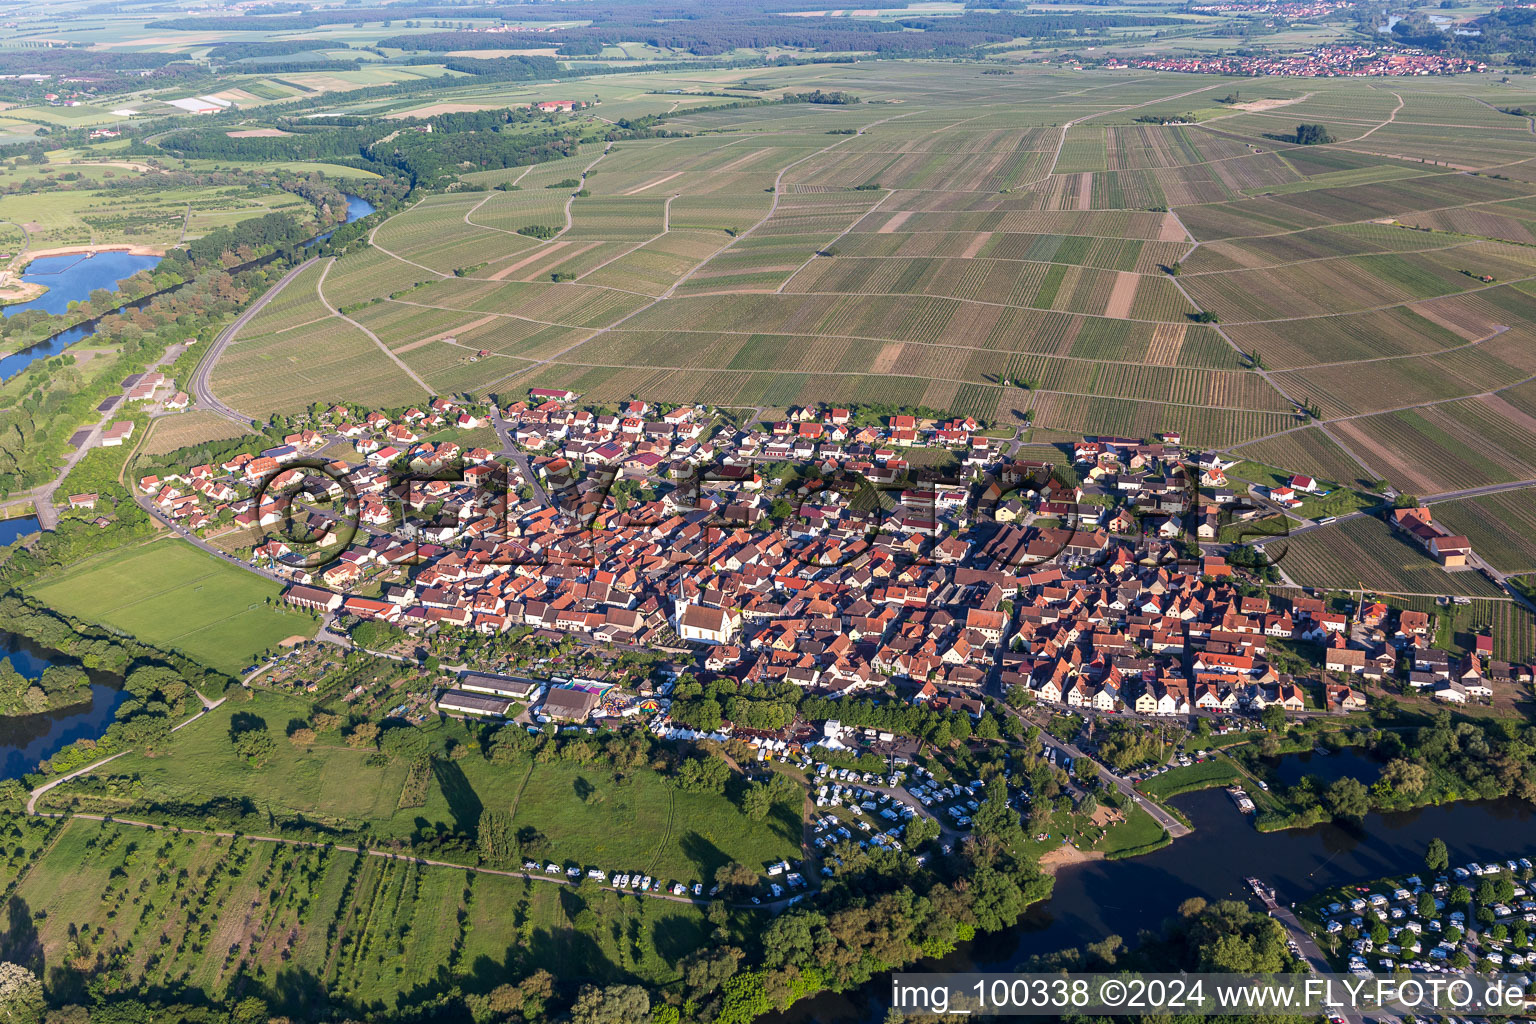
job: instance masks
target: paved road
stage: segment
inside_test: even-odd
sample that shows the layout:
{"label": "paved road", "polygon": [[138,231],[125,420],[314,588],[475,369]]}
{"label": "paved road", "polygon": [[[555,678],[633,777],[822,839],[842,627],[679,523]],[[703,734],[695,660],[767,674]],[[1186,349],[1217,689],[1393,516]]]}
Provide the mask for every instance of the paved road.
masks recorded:
{"label": "paved road", "polygon": [[539,504],[546,507],[551,506],[551,501],[540,480],[533,470],[526,456],[515,447],[512,436],[512,426],[504,419],[498,402],[492,404],[491,420],[501,444],[501,453],[511,458],[528,484],[533,489],[535,497]]}
{"label": "paved road", "polygon": [[242,328],[304,270],[314,263],[318,256],[296,265],[244,311],[218,335],[193,373],[191,387],[198,408],[212,412],[244,427],[256,425],[252,418],[224,404],[212,392],[208,382],[211,372],[224,350],[235,338]]}
{"label": "paved road", "polygon": [[182,525],[167,516],[153,504],[150,496],[136,493],[135,499],[141,507],[160,523],[167,527],[179,537],[208,553],[233,565],[286,586],[291,584],[291,580],[250,564],[220,549],[199,537]]}
{"label": "paved road", "polygon": [[[30,792],[26,808],[27,814],[36,814],[35,806],[39,797],[56,786],[93,771],[97,768],[132,751],[128,749],[117,753],[38,786]],[[212,701],[199,691],[194,691],[203,705],[204,709],[170,729],[173,733],[192,723],[223,703],[226,698],[222,697],[216,701]]]}
{"label": "paved road", "polygon": [[1420,497],[1421,502],[1427,504],[1478,496],[1512,490],[1516,490],[1536,486],[1536,480],[1522,480],[1430,495]]}
{"label": "paved road", "polygon": [[[117,404],[99,417],[96,423],[90,426],[89,433],[80,446],[69,453],[62,467],[51,482],[30,492],[41,526],[49,531],[55,529],[58,522],[58,512],[53,505],[53,495],[76,465],[84,458],[87,453],[99,444],[102,430],[117,416],[122,414],[126,404],[126,388]],[[145,372],[151,372],[175,361],[185,349],[185,345],[178,343],[168,347],[161,357],[149,366]]]}
{"label": "paved road", "polygon": [[[1322,951],[1310,934],[1291,910],[1277,903],[1271,896],[1261,895],[1261,899],[1271,916],[1284,927],[1301,952],[1303,958],[1315,974],[1332,974],[1332,969]],[[1364,1016],[1357,1011],[1351,1010],[1341,1014],[1349,1024],[1364,1024]]]}

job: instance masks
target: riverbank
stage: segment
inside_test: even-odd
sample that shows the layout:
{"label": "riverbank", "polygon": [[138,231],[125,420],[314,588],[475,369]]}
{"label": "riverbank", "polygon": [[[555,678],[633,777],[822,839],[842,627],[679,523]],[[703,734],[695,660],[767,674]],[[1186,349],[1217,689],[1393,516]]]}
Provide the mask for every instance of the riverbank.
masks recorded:
{"label": "riverbank", "polygon": [[48,286],[37,282],[30,282],[14,279],[12,272],[0,272],[0,307],[28,303],[41,298],[48,290]]}
{"label": "riverbank", "polygon": [[1066,867],[1103,860],[1107,857],[1103,852],[1082,850],[1068,843],[1063,843],[1040,857],[1038,863],[1041,870],[1053,875],[1059,870]]}
{"label": "riverbank", "polygon": [[[1100,941],[1111,934],[1125,937],[1160,928],[1186,898],[1252,900],[1245,878],[1255,876],[1276,887],[1281,904],[1309,899],[1325,888],[1422,868],[1426,846],[1433,837],[1444,837],[1454,862],[1501,860],[1536,849],[1536,814],[1530,805],[1514,799],[1457,803],[1402,813],[1368,814],[1363,822],[1331,823],[1267,834],[1256,832],[1223,791],[1212,789],[1176,797],[1177,808],[1198,824],[1194,832],[1165,849],[1128,859],[1077,859],[1057,866],[1051,899],[1031,908],[1017,925],[916,969],[932,971],[1011,971],[1035,957]],[[807,999],[790,1010],[765,1016],[758,1024],[879,1024],[889,1004],[889,986],[876,983],[845,994]]]}

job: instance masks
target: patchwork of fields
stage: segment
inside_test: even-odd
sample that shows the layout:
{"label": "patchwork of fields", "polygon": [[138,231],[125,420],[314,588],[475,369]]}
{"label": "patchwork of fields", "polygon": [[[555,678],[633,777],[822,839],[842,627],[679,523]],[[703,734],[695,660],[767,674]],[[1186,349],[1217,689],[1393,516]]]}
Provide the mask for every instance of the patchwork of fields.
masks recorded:
{"label": "patchwork of fields", "polygon": [[[1536,475],[1536,140],[1524,120],[1499,113],[1533,90],[1467,78],[1394,82],[1390,91],[1359,81],[1275,82],[1284,106],[1264,111],[1221,110],[1222,79],[1131,73],[1089,80],[1040,69],[987,78],[974,66],[920,67],[896,80],[867,65],[820,68],[816,86],[860,95],[861,104],[682,109],[666,123],[679,137],[585,144],[569,158],[530,167],[465,173],[470,190],[434,194],[384,222],[365,247],[300,278],[252,322],[216,369],[213,388],[230,404],[264,414],[341,396],[395,405],[437,393],[517,394],[531,386],[571,387],[595,404],[639,397],[776,411],[815,402],[918,404],[1009,426],[1073,433],[1183,434],[1185,440],[1352,486],[1388,485],[1423,497]],[[1303,119],[1326,125],[1336,143],[1301,147],[1285,134]],[[757,89],[804,82],[787,68],[751,72]],[[1194,109],[1200,123],[1162,125],[1138,120]]]}

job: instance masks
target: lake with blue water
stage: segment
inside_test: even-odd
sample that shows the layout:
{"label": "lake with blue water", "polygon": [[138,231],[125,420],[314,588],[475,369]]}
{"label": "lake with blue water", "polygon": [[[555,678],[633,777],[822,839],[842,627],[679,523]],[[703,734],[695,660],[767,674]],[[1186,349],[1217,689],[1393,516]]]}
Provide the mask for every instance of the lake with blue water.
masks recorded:
{"label": "lake with blue water", "polygon": [[[87,298],[96,288],[116,289],[118,283],[140,270],[154,267],[161,258],[117,252],[102,252],[89,259],[83,254],[38,258],[29,265],[22,279],[47,284],[49,291],[33,301],[0,308],[0,315],[7,316],[27,309],[40,309],[50,313],[66,313],[69,301]],[[48,359],[94,333],[95,321],[87,321],[0,359],[0,383],[11,379],[39,359]],[[360,197],[347,193],[347,224],[375,212],[375,205]],[[306,243],[306,248],[330,236],[328,232]]]}
{"label": "lake with blue water", "polygon": [[[347,201],[347,215],[344,223],[349,224],[376,211],[376,207],[366,200],[358,196],[344,193]],[[306,242],[304,248],[310,248],[329,238],[333,232],[327,231]]]}
{"label": "lake with blue water", "polygon": [[346,194],[347,204],[347,212],[346,223],[351,223],[375,211],[376,207],[365,199],[351,194]]}
{"label": "lake with blue water", "polygon": [[49,290],[37,299],[0,308],[0,314],[7,316],[27,310],[40,310],[52,314],[68,313],[69,302],[86,299],[96,289],[116,290],[119,283],[141,270],[152,269],[161,257],[120,252],[101,252],[91,256],[81,253],[36,258],[27,266],[22,276],[22,281],[45,285]]}
{"label": "lake with blue water", "polygon": [[1305,776],[1310,776],[1325,784],[1347,777],[1356,778],[1369,787],[1379,776],[1383,763],[1368,755],[1347,748],[1325,754],[1315,751],[1264,760],[1272,775],[1271,784],[1277,781],[1288,787],[1293,786]]}
{"label": "lake with blue water", "polygon": [[[77,739],[101,737],[126,695],[118,680],[92,674],[90,702],[42,714],[0,717],[0,778],[13,779],[36,769],[37,764]],[[50,313],[66,313],[69,301],[87,298],[95,288],[114,290],[119,282],[140,270],[155,266],[160,257],[104,252],[90,258],[79,255],[36,258],[22,278],[47,284],[50,290],[37,300],[0,309],[6,315],[28,309],[42,309]],[[14,354],[0,358],[0,382],[14,376],[36,360],[54,356],[94,332],[94,320],[79,325]],[[0,631],[0,653],[20,674],[34,680],[60,657],[17,636]],[[0,546],[11,544],[41,528],[35,516],[0,521]],[[347,195],[347,224],[374,212],[375,206],[360,197]]]}
{"label": "lake with blue water", "polygon": [[24,537],[39,531],[40,524],[36,516],[23,516],[0,521],[0,546],[7,546]]}

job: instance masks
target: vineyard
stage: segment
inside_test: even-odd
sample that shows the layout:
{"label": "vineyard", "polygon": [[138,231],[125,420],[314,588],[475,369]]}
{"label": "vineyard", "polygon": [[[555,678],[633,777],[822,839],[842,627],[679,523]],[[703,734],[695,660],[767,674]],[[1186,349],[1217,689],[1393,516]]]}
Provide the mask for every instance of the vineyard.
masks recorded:
{"label": "vineyard", "polygon": [[1433,505],[1435,519],[1453,531],[1467,537],[1476,552],[1498,570],[1509,573],[1536,572],[1536,503],[1530,490],[1515,490]]}
{"label": "vineyard", "polygon": [[[1178,81],[1154,75],[1119,83],[1114,99],[1053,71],[991,76],[961,64],[896,86],[864,64],[829,69],[829,81],[870,101],[851,105],[771,104],[687,113],[696,85],[611,97],[607,120],[665,102],[672,126],[696,134],[582,143],[575,155],[523,168],[464,172],[465,190],[443,190],[397,212],[329,271],[326,298],[367,324],[433,389],[478,392],[559,380],[593,396],[712,400],[773,408],[804,401],[852,402],[880,390],[998,420],[1026,414],[1050,430],[1154,435],[1178,429],[1193,443],[1227,448],[1254,442],[1240,455],[1355,486],[1385,482],[1416,496],[1536,476],[1529,379],[1535,372],[1536,187],[1510,173],[1467,173],[1393,155],[1410,138],[1435,151],[1447,133],[1476,139],[1470,152],[1528,157],[1536,144],[1518,122],[1431,80],[1398,83],[1403,101],[1356,81],[1313,81],[1278,113],[1233,108],[1211,122]],[[305,277],[250,326],[216,373],[216,385],[259,410],[282,388],[309,403],[337,372],[331,359],[300,371],[300,353],[319,343],[359,368],[342,395],[414,400],[413,387],[352,328],[317,319]],[[1280,135],[1302,115],[1324,125],[1340,144],[1297,147]],[[1197,123],[1147,124],[1194,109]],[[1316,410],[1322,428],[1297,415],[1293,402]]]}
{"label": "vineyard", "polygon": [[1393,606],[1427,613],[1434,616],[1438,626],[1435,643],[1442,644],[1454,654],[1461,655],[1473,650],[1476,635],[1489,635],[1494,644],[1493,658],[1528,663],[1536,659],[1536,616],[1527,609],[1511,600],[1473,599],[1464,604],[1440,605],[1434,599],[1400,597],[1387,599]]}
{"label": "vineyard", "polygon": [[1287,475],[1302,474],[1320,480],[1353,487],[1371,489],[1376,482],[1321,428],[1310,427],[1288,432],[1266,440],[1240,446],[1234,454],[1285,471]]}
{"label": "vineyard", "polygon": [[1392,594],[1462,595],[1474,597],[1498,597],[1504,592],[1476,570],[1447,571],[1413,543],[1375,517],[1361,516],[1267,544],[1265,551],[1287,577],[1298,585],[1338,589],[1366,589]]}

